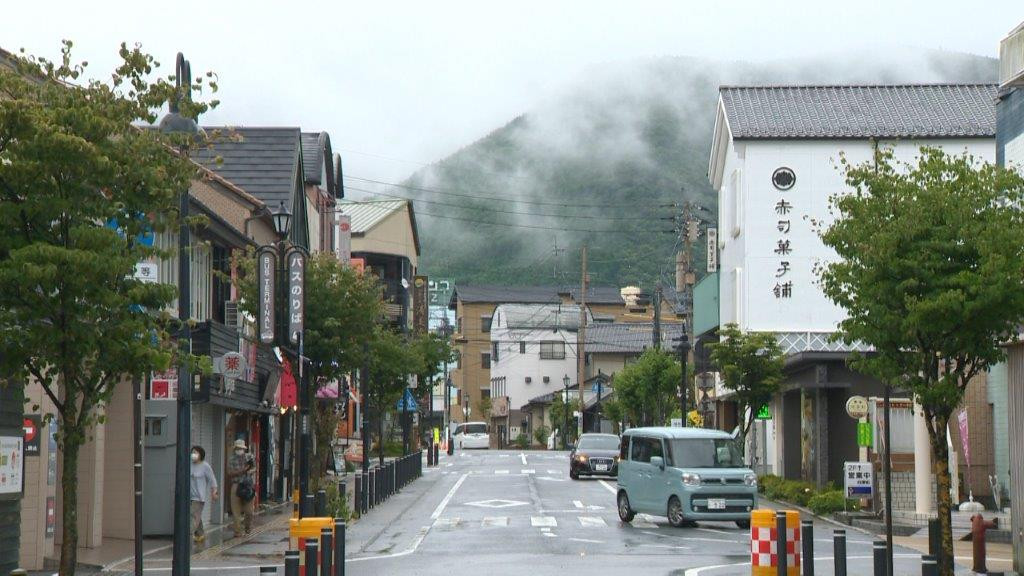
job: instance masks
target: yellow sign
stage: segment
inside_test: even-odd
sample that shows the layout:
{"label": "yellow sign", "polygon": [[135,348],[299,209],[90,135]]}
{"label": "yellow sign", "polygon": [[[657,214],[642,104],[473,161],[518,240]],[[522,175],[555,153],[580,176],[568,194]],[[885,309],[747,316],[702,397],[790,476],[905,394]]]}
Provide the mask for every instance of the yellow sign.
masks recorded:
{"label": "yellow sign", "polygon": [[434,443],[439,443],[440,441],[440,433],[439,428],[434,427],[436,428],[433,428],[433,435]]}

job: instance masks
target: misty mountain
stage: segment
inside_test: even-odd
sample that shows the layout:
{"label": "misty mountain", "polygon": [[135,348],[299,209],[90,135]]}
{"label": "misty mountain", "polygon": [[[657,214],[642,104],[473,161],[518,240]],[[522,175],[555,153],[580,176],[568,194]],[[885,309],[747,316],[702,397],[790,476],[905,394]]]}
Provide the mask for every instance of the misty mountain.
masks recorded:
{"label": "misty mountain", "polygon": [[[675,57],[598,66],[587,71],[562,96],[516,118],[440,162],[414,174],[400,187],[389,188],[386,193],[414,198],[423,251],[420,270],[434,277],[449,277],[463,283],[546,284],[580,282],[580,246],[588,245],[590,278],[593,284],[622,286],[633,282],[649,288],[658,280],[674,285],[674,253],[679,245],[676,221],[684,199],[705,207],[712,222],[718,207],[706,175],[719,85],[959,82],[996,82],[996,59],[953,53],[907,49],[897,53],[862,53],[763,63],[721,62]],[[702,237],[694,251],[702,267],[705,251]]]}

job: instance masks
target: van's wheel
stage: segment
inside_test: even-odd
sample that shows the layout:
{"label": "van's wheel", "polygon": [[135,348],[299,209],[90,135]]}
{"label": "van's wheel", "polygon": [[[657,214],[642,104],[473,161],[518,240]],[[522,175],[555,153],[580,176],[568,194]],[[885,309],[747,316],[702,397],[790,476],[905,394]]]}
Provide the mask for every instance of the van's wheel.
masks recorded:
{"label": "van's wheel", "polygon": [[745,530],[750,528],[750,520],[738,520],[734,522],[736,524],[738,528],[743,529]]}
{"label": "van's wheel", "polygon": [[672,496],[668,502],[667,515],[671,525],[678,528],[687,526],[690,523],[686,520],[681,502],[678,497]]}
{"label": "van's wheel", "polygon": [[635,512],[630,507],[628,497],[624,491],[623,491],[618,494],[617,500],[618,504],[618,511],[620,519],[624,522],[631,522],[635,516]]}

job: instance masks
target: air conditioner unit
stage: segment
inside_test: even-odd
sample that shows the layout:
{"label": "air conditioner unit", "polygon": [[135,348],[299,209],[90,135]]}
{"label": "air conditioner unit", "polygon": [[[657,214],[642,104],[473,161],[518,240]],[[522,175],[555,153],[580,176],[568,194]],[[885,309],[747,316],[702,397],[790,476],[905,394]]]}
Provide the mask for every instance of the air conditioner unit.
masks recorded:
{"label": "air conditioner unit", "polygon": [[525,376],[525,383],[528,384],[532,383],[532,377],[527,376],[526,378]]}
{"label": "air conditioner unit", "polygon": [[550,377],[546,376],[544,376],[543,379],[543,381],[545,384],[550,383]]}
{"label": "air conditioner unit", "polygon": [[224,303],[224,313],[225,325],[240,331],[241,325],[241,315],[238,306],[238,302],[234,300],[229,300]]}

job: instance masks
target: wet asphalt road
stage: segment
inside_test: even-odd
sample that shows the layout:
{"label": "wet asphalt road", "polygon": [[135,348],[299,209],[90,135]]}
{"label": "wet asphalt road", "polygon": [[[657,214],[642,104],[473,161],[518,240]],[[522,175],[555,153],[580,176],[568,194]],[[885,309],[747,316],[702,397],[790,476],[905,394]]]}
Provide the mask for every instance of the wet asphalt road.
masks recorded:
{"label": "wet asphalt road", "polygon": [[[730,522],[701,522],[696,528],[672,528],[665,518],[639,515],[631,525],[619,521],[615,507],[615,479],[570,481],[567,452],[466,451],[443,459],[438,467],[425,470],[425,477],[351,528],[348,549],[347,574],[356,576],[412,574],[419,575],[472,575],[563,576],[568,574],[716,576],[728,574],[750,574],[749,533]],[[871,536],[848,529],[849,575],[871,575]],[[816,525],[816,574],[832,574],[832,523]],[[896,549],[895,574],[920,574],[919,556],[911,550]]]}

